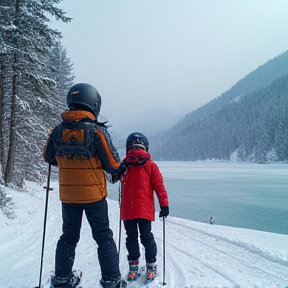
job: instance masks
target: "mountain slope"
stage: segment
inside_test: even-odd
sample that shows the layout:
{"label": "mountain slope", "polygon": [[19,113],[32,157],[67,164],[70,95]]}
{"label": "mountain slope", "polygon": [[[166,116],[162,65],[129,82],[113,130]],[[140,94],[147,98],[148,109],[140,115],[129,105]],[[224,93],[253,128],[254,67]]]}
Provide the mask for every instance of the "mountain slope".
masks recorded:
{"label": "mountain slope", "polygon": [[151,154],[155,160],[193,160],[220,159],[229,160],[232,153],[236,151],[239,160],[265,161],[269,160],[288,160],[288,138],[288,134],[284,123],[288,122],[288,103],[287,99],[288,83],[288,51],[267,62],[241,80],[221,96],[186,116],[174,126],[160,135],[151,138]]}
{"label": "mountain slope", "polygon": [[262,88],[270,84],[274,80],[279,77],[288,74],[288,49],[287,51],[272,59],[263,64],[240,80],[227,91],[223,93],[218,97],[211,101],[194,111],[186,115],[182,121],[180,121],[180,125],[183,123],[192,121],[209,114],[214,113],[223,107],[223,105],[227,105],[230,101],[236,98],[252,92],[260,88]]}

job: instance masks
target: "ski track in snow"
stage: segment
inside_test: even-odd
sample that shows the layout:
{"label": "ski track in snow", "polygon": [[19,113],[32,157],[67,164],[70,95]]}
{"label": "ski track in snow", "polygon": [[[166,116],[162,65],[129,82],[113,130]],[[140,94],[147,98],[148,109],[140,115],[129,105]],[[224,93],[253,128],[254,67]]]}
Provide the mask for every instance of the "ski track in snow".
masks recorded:
{"label": "ski track in snow", "polygon": [[[221,278],[226,282],[229,287],[232,285],[239,287],[242,279],[237,280],[237,277],[234,276],[234,267],[239,270],[244,277],[248,278],[249,274],[254,274],[250,276],[259,275],[259,280],[263,277],[268,278],[273,281],[278,281],[278,271],[287,271],[287,261],[280,259],[276,260],[268,255],[264,254],[258,249],[251,249],[247,245],[242,245],[236,241],[232,241],[226,238],[211,234],[199,229],[180,224],[180,223],[172,219],[167,221],[167,229],[179,231],[180,238],[178,237],[169,242],[167,250],[172,250],[171,257],[177,255],[176,251],[183,255],[179,256],[179,261],[185,256],[189,258],[188,263],[191,263],[191,259],[194,259],[198,271],[210,269],[209,274],[216,274],[211,277],[215,279],[219,278],[219,281],[223,282]],[[225,265],[231,269],[231,276],[228,276],[226,267],[224,275],[222,271]],[[190,252],[188,252],[187,247],[187,243],[194,243]],[[189,275],[193,275],[193,271],[187,271]],[[176,266],[178,262],[174,260],[174,266]],[[196,257],[192,251],[197,251]],[[272,267],[270,262],[276,263]],[[183,267],[179,267],[178,270],[183,270]],[[203,241],[203,235],[205,235],[205,241]],[[199,257],[198,254],[203,255],[203,257]],[[207,251],[209,251],[208,256],[207,255]],[[270,267],[268,271],[266,268]],[[200,268],[204,265],[203,269]],[[195,274],[198,275],[199,271]]]}
{"label": "ski track in snow", "polygon": [[[284,243],[288,243],[288,236],[258,231],[212,225],[168,216],[166,220],[166,265],[165,276],[166,288],[283,288],[288,287],[288,273],[287,248],[276,249],[278,245],[284,248]],[[45,198],[45,190],[35,184],[31,184],[30,194],[11,191],[14,195],[16,216],[14,220],[9,220],[0,213],[0,229],[6,233],[0,233],[0,288],[31,288],[38,286],[42,240]],[[101,278],[97,255],[97,246],[92,238],[90,226],[84,216],[80,241],[76,250],[75,269],[80,269],[83,273],[82,288],[100,288],[99,280]],[[51,185],[54,189],[49,196],[46,235],[43,265],[42,284],[47,287],[51,272],[54,268],[54,261],[56,244],[61,233],[61,204],[58,198],[58,183],[52,181]],[[156,288],[163,280],[163,224],[156,214],[156,220],[152,225],[158,249],[158,276],[155,282],[150,283],[147,287]],[[116,201],[108,199],[110,224],[118,248],[119,233],[119,208]],[[123,279],[126,275],[128,270],[127,255],[125,244],[125,231],[122,223],[121,231],[120,268]],[[144,249],[141,245],[140,266],[145,266]],[[265,237],[273,239],[270,245],[265,242]]]}

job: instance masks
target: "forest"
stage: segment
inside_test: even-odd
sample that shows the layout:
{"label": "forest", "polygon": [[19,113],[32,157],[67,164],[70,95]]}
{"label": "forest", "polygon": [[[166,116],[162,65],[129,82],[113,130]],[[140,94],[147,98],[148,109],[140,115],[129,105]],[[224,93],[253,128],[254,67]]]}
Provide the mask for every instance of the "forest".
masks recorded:
{"label": "forest", "polygon": [[47,172],[42,159],[42,151],[50,129],[61,120],[61,114],[66,108],[66,94],[74,79],[73,65],[67,56],[67,52],[61,43],[62,36],[60,32],[50,28],[51,18],[68,23],[72,20],[65,16],[65,12],[55,6],[60,1],[54,0],[50,1],[20,0],[11,1],[7,0],[1,0],[0,5],[0,176],[2,184],[15,186],[17,189],[22,187],[25,179],[34,181],[41,180],[46,177]]}

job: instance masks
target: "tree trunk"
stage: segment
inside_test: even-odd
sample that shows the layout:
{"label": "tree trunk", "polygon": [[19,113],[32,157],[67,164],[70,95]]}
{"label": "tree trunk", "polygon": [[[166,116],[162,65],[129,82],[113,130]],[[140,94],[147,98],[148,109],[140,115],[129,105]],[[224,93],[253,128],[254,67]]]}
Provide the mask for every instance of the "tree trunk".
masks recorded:
{"label": "tree trunk", "polygon": [[4,171],[1,169],[3,168],[4,154],[4,112],[4,66],[1,62],[0,67],[0,167],[1,171],[0,172],[0,176]]}
{"label": "tree trunk", "polygon": [[14,165],[15,157],[15,152],[16,148],[15,144],[15,139],[16,131],[15,127],[16,121],[15,122],[16,114],[16,104],[17,86],[17,82],[18,76],[17,71],[18,67],[18,57],[16,51],[14,54],[13,72],[12,83],[12,87],[11,108],[11,113],[9,129],[10,133],[9,134],[9,147],[7,161],[4,178],[5,182],[6,185],[11,182],[13,174]]}
{"label": "tree trunk", "polygon": [[11,107],[11,113],[9,129],[9,144],[7,160],[4,176],[5,186],[12,181],[14,166],[15,159],[16,143],[15,138],[16,140],[16,108],[17,86],[17,81],[19,76],[18,73],[18,47],[18,38],[17,40],[18,29],[20,2],[20,0],[16,0],[15,7],[15,16],[14,25],[16,28],[14,39],[13,38],[15,47],[14,57],[12,69],[13,72],[12,77],[12,84]]}

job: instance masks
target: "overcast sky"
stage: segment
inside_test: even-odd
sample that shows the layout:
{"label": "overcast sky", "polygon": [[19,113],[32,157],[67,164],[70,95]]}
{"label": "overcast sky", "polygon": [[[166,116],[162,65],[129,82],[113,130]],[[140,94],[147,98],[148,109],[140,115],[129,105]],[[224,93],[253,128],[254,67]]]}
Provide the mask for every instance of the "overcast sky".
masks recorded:
{"label": "overcast sky", "polygon": [[288,0],[108,0],[65,0],[58,6],[68,13],[65,15],[74,19],[68,24],[56,23],[56,28],[64,35],[62,42],[74,67],[77,82],[85,82],[94,85],[102,97],[101,115],[108,117],[110,124],[124,118],[132,119],[147,109],[161,107],[170,110],[190,112],[220,95],[231,87],[239,80],[262,64],[288,50]]}

